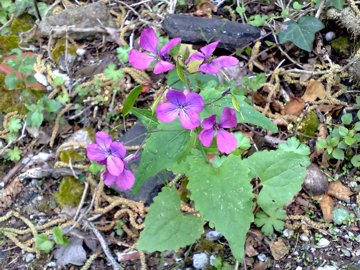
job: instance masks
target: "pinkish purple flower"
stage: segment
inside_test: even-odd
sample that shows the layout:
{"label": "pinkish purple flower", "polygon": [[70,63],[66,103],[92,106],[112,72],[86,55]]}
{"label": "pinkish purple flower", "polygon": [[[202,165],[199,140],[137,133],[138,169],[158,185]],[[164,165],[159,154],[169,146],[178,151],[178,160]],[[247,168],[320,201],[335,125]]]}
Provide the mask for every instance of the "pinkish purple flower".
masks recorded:
{"label": "pinkish purple flower", "polygon": [[217,125],[216,120],[216,115],[212,115],[209,117],[203,120],[202,124],[203,130],[199,133],[198,137],[202,144],[206,147],[210,146],[214,137],[217,132],[216,143],[217,141],[217,146],[220,152],[228,154],[235,150],[237,147],[237,141],[234,135],[224,129],[232,128],[236,127],[237,123],[236,115],[236,111],[226,106],[223,110],[220,121]]}
{"label": "pinkish purple flower", "polygon": [[111,136],[105,132],[101,131],[96,133],[96,144],[89,144],[86,149],[87,153],[87,157],[91,160],[100,163],[98,164],[106,165],[106,171],[104,174],[104,183],[107,185],[111,185],[115,183],[119,188],[123,189],[127,189],[131,188],[134,183],[135,179],[131,171],[127,170],[125,166],[124,157],[125,159],[126,150],[122,143],[118,142],[113,142]]}
{"label": "pinkish purple flower", "polygon": [[199,69],[201,72],[210,74],[214,74],[218,73],[221,68],[226,67],[230,67],[238,64],[239,62],[237,58],[230,56],[221,56],[216,58],[212,58],[213,53],[220,41],[216,41],[214,42],[209,44],[201,48],[200,49],[201,52],[196,52],[194,53],[187,59],[186,64],[187,64],[192,60],[201,60],[204,62],[200,65]]}
{"label": "pinkish purple flower", "polygon": [[202,110],[204,106],[204,102],[202,98],[199,94],[191,92],[187,93],[175,90],[168,90],[166,97],[169,102],[163,103],[158,105],[156,109],[157,117],[160,121],[168,123],[174,121],[179,115],[180,122],[183,128],[191,130],[194,129],[200,125],[200,118],[199,114]]}
{"label": "pinkish purple flower", "polygon": [[129,61],[132,66],[136,68],[141,70],[145,70],[149,68],[151,64],[155,62],[154,69],[154,74],[158,74],[166,72],[170,70],[174,69],[175,65],[169,61],[170,59],[169,51],[182,41],[180,38],[176,38],[172,39],[159,50],[158,49],[158,39],[155,32],[152,28],[147,28],[142,31],[140,38],[140,47],[149,53],[145,53],[132,49],[129,54]]}

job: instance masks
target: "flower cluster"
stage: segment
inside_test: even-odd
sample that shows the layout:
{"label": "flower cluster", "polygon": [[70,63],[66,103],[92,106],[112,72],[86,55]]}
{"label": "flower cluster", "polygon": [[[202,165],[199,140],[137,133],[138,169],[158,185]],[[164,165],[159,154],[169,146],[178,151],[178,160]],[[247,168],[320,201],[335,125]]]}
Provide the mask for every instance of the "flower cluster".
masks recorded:
{"label": "flower cluster", "polygon": [[123,190],[127,190],[131,188],[134,184],[135,178],[132,172],[126,168],[126,163],[124,159],[126,154],[126,150],[122,143],[118,142],[114,142],[109,134],[105,132],[101,131],[96,133],[96,144],[89,144],[86,149],[88,159],[96,162],[102,165],[106,165],[106,170],[103,176],[104,178],[104,183],[108,186],[116,185]]}

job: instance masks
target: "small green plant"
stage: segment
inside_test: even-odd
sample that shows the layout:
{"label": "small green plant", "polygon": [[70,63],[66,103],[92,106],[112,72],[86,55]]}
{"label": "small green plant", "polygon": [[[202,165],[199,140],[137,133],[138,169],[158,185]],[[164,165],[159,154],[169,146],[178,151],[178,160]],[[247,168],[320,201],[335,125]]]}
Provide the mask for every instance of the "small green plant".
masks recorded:
{"label": "small green plant", "polygon": [[36,104],[25,105],[29,112],[27,116],[27,123],[31,126],[40,127],[44,120],[44,119],[49,120],[53,119],[55,114],[59,111],[62,105],[61,103],[56,100],[49,99],[47,96],[43,96]]}
{"label": "small green plant", "polygon": [[16,73],[14,72],[5,76],[5,81],[4,81],[6,86],[9,90],[13,90],[20,86],[24,86],[25,83],[35,83],[36,81],[33,75],[34,74],[34,70],[33,66],[36,60],[35,57],[31,56],[22,56],[22,51],[19,49],[16,49],[12,50],[12,55],[14,52],[17,56],[17,57],[7,60],[6,64],[21,74],[22,78],[23,79],[19,79]]}
{"label": "small green plant", "polygon": [[40,234],[38,234],[35,238],[35,246],[38,250],[43,251],[48,254],[53,248],[55,244],[62,245],[67,245],[69,244],[69,240],[65,237],[61,228],[59,227],[54,227],[52,230],[53,237],[52,235],[53,242],[49,237],[49,236],[44,233]]}
{"label": "small green plant", "polygon": [[7,150],[6,155],[7,159],[11,161],[19,161],[21,158],[21,152],[19,148],[17,147],[15,147],[12,149]]}
{"label": "small green plant", "polygon": [[360,154],[357,153],[356,149],[358,148],[360,141],[360,121],[358,121],[354,124],[352,124],[353,120],[352,114],[346,112],[341,118],[341,124],[336,126],[332,129],[330,133],[326,139],[321,139],[317,141],[317,147],[322,149],[326,149],[326,153],[329,158],[333,158],[339,160],[350,160],[351,164],[355,167],[360,167]]}
{"label": "small green plant", "polygon": [[12,0],[2,0],[0,3],[0,24],[3,25],[8,21],[11,15],[12,14],[13,14],[15,7]]}

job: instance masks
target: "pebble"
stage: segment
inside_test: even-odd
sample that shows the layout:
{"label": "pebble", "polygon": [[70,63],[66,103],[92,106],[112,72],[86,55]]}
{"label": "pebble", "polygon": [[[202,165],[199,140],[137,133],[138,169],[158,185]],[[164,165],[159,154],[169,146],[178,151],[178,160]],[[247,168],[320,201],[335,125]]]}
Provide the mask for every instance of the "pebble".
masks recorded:
{"label": "pebble", "polygon": [[34,77],[38,83],[39,83],[45,86],[48,86],[49,84],[45,75],[39,72],[36,72],[34,75]]}
{"label": "pebble", "polygon": [[86,51],[86,50],[82,48],[78,48],[76,51],[76,54],[81,57],[85,55]]}
{"label": "pebble", "polygon": [[264,254],[262,253],[257,256],[257,257],[260,261],[264,262],[267,258],[268,257]]}
{"label": "pebble", "polygon": [[298,266],[295,270],[302,270],[302,267]]}
{"label": "pebble", "polygon": [[287,238],[290,238],[294,233],[294,231],[290,229],[285,229],[283,232],[283,236]]}
{"label": "pebble", "polygon": [[330,241],[329,240],[325,238],[322,238],[318,241],[317,246],[319,248],[324,248],[329,246],[330,245]]}
{"label": "pebble", "polygon": [[336,34],[334,32],[330,31],[326,33],[325,36],[326,41],[329,41],[327,42],[334,40],[336,38]]}
{"label": "pebble", "polygon": [[357,251],[356,249],[355,255],[356,257],[360,257],[360,249],[358,249]]}
{"label": "pebble", "polygon": [[351,180],[350,185],[352,188],[358,187],[357,186],[358,184],[356,183],[358,182],[352,181]]}
{"label": "pebble", "polygon": [[303,234],[301,234],[300,237],[301,240],[305,242],[309,242],[309,239],[307,235]]}
{"label": "pebble", "polygon": [[193,267],[196,269],[203,269],[207,266],[209,262],[209,258],[207,254],[203,252],[202,253],[194,254],[193,257]]}
{"label": "pebble", "polygon": [[214,231],[210,231],[206,233],[206,240],[210,241],[214,241],[218,240],[223,236],[220,232],[213,230]]}
{"label": "pebble", "polygon": [[50,262],[47,264],[45,269],[52,267],[56,267],[57,266],[56,262],[52,261],[54,262]]}
{"label": "pebble", "polygon": [[36,256],[32,253],[27,253],[25,256],[25,262],[28,263],[32,261],[35,257]]}
{"label": "pebble", "polygon": [[360,234],[356,237],[356,241],[360,242]]}
{"label": "pebble", "polygon": [[316,270],[338,270],[338,267],[334,266],[327,265],[320,267],[316,268]]}
{"label": "pebble", "polygon": [[213,263],[214,260],[216,260],[216,256],[212,255],[210,257],[210,265],[213,266],[214,266]]}
{"label": "pebble", "polygon": [[342,248],[341,249],[342,253],[347,257],[351,257],[351,253],[348,249]]}

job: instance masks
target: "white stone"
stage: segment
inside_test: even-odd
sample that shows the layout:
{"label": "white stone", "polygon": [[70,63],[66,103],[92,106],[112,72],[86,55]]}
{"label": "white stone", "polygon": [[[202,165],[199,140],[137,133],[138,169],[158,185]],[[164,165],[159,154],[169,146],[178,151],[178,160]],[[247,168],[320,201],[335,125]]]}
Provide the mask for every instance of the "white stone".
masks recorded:
{"label": "white stone", "polygon": [[28,263],[32,261],[35,257],[36,256],[32,253],[27,253],[25,256],[25,262]]}
{"label": "white stone", "polygon": [[302,270],[302,267],[298,266],[297,267],[295,270]]}
{"label": "white stone", "polygon": [[257,256],[257,257],[260,261],[264,262],[267,258],[268,257],[264,254],[262,253]]}
{"label": "white stone", "polygon": [[336,34],[334,32],[330,31],[326,33],[325,36],[326,41],[329,41],[327,42],[334,40],[336,38]]}
{"label": "white stone", "polygon": [[301,240],[305,242],[309,242],[309,239],[307,235],[303,234],[301,234],[300,237]]}
{"label": "white stone", "polygon": [[338,270],[338,267],[334,266],[327,265],[320,267],[316,268],[316,270]]}
{"label": "white stone", "polygon": [[207,266],[209,262],[209,258],[207,254],[203,252],[202,253],[194,254],[193,257],[193,267],[196,269],[203,269]]}
{"label": "white stone", "polygon": [[329,246],[330,245],[330,241],[329,240],[325,238],[322,238],[318,241],[317,246],[319,248],[324,248]]}
{"label": "white stone", "polygon": [[209,241],[214,241],[219,240],[223,235],[219,232],[214,230],[212,231],[208,231],[210,232],[206,233],[206,239]]}
{"label": "white stone", "polygon": [[360,257],[360,249],[358,249],[357,251],[356,249],[355,255],[356,257]]}
{"label": "white stone", "polygon": [[35,78],[37,82],[45,86],[48,86],[48,82],[46,76],[43,74],[38,72],[34,74],[34,78]]}
{"label": "white stone", "polygon": [[290,229],[285,229],[283,232],[283,236],[287,238],[290,238],[294,233],[294,231]]}
{"label": "white stone", "polygon": [[85,55],[86,51],[86,50],[82,48],[78,48],[76,51],[76,54],[81,57]]}

